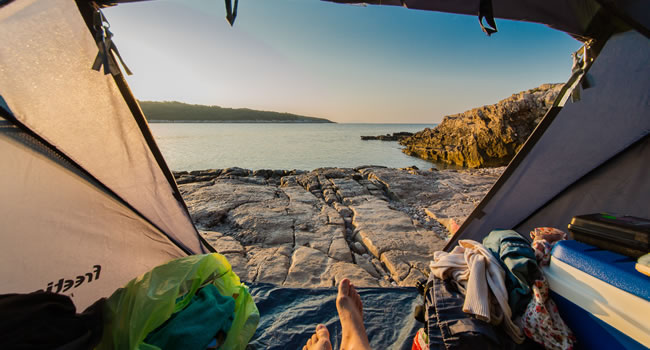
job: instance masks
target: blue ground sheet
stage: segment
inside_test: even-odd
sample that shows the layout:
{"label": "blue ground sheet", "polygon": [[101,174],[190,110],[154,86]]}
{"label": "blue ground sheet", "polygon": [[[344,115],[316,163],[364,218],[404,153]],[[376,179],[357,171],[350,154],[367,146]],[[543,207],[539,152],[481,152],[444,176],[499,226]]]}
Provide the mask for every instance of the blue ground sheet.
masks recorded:
{"label": "blue ground sheet", "polygon": [[[314,332],[316,324],[323,323],[328,327],[334,349],[340,348],[341,330],[335,303],[337,292],[336,288],[307,289],[303,288],[286,288],[268,284],[249,284],[251,294],[259,310],[261,317],[258,328],[247,349],[301,349]],[[357,288],[363,303],[364,321],[371,346],[375,349],[411,349],[413,339],[418,329],[425,326],[414,319],[414,308],[423,302],[416,288]]]}

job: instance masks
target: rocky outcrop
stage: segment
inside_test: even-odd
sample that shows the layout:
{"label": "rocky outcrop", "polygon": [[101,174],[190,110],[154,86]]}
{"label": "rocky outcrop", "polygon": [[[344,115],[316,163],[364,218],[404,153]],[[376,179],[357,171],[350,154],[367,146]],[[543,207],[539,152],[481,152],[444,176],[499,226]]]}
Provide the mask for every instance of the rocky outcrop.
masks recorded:
{"label": "rocky outcrop", "polygon": [[398,132],[396,133],[383,135],[373,136],[360,136],[362,141],[363,140],[370,140],[391,141],[399,141],[413,135],[413,133],[409,132]]}
{"label": "rocky outcrop", "polygon": [[474,168],[478,167],[499,166],[507,165],[512,158],[520,148],[551,106],[563,85],[559,84],[544,84],[537,88],[515,94],[493,105],[480,107],[458,114],[445,117],[441,123],[433,129],[428,128],[400,141],[402,145],[407,146],[403,150],[406,154],[428,160]]}
{"label": "rocky outcrop", "polygon": [[195,223],[209,243],[220,253],[226,256],[242,281],[264,282],[293,287],[334,287],[342,278],[350,278],[357,286],[413,286],[417,280],[428,277],[428,264],[434,251],[443,249],[448,232],[436,216],[449,217],[461,222],[496,179],[501,170],[436,171],[435,169],[424,171],[415,168],[395,169],[380,167],[365,167],[356,169],[324,168],[309,172],[297,171],[249,170],[236,168],[174,173],[180,188]]}

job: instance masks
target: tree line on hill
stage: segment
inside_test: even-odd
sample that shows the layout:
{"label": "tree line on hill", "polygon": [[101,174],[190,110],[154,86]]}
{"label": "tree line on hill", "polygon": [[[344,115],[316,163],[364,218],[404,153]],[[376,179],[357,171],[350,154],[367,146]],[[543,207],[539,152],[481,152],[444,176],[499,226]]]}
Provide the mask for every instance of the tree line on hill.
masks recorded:
{"label": "tree line on hill", "polygon": [[311,117],[287,113],[254,110],[245,108],[237,109],[212,106],[189,104],[173,101],[158,102],[152,101],[139,101],[141,108],[149,122],[162,121],[184,122],[193,121],[226,122],[242,122],[246,121],[257,122],[298,122],[321,123],[333,123],[327,119]]}

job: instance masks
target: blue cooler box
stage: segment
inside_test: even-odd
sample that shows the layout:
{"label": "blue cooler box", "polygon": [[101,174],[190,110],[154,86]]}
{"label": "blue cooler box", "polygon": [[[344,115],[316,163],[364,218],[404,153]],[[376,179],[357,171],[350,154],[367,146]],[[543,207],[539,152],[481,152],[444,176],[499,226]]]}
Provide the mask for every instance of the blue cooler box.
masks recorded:
{"label": "blue cooler box", "polygon": [[644,275],[635,270],[635,261],[628,257],[572,240],[558,242],[553,250],[550,265],[544,269],[551,291],[551,296],[556,303],[562,317],[574,333],[578,341],[576,349],[650,349],[650,277]]}

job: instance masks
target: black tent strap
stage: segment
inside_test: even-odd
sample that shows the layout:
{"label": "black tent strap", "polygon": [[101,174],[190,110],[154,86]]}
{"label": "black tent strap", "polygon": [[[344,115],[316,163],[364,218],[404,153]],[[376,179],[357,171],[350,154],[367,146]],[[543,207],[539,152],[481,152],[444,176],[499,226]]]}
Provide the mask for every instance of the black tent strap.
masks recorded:
{"label": "black tent strap", "polygon": [[[12,113],[2,95],[0,95],[0,112],[2,112],[6,113],[6,115],[11,115],[9,116],[13,117],[13,113]],[[2,113],[0,113],[1,116]]]}
{"label": "black tent strap", "polygon": [[200,234],[198,235],[200,241],[207,250],[211,253],[217,253],[219,252]]}
{"label": "black tent strap", "polygon": [[108,74],[117,75],[121,73],[116,61],[116,56],[128,75],[132,75],[132,73],[122,58],[113,40],[112,41],[113,33],[109,30],[110,25],[97,4],[93,3],[92,5],[94,10],[93,17],[93,28],[98,49],[98,53],[92,66],[93,70],[100,71],[101,67],[104,66],[104,74]]}
{"label": "black tent strap", "polygon": [[[478,16],[478,20],[482,30],[489,36],[498,31],[494,18],[492,3],[492,0],[480,0],[479,7]],[[484,19],[490,27],[485,26],[483,22],[483,18]]]}
{"label": "black tent strap", "polygon": [[234,5],[233,7],[232,4],[232,0],[225,0],[225,5],[227,14],[226,17],[231,26],[233,25],[237,15],[238,1],[239,0],[235,0]]}

